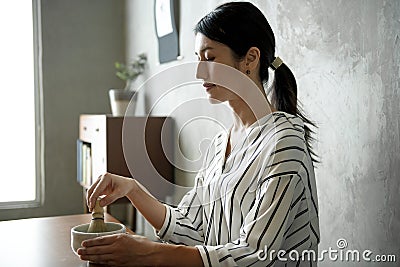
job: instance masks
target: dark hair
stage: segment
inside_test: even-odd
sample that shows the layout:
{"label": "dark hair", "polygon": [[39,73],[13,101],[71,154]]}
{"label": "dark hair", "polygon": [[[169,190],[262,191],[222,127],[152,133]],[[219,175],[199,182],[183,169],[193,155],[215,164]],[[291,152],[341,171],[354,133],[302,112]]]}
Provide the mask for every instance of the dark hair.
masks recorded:
{"label": "dark hair", "polygon": [[[251,3],[247,2],[230,2],[221,5],[205,16],[197,23],[194,30],[196,34],[201,33],[208,38],[226,45],[234,52],[235,57],[239,59],[243,58],[251,47],[257,47],[260,51],[260,66],[259,75],[262,82],[266,84],[269,78],[268,70],[275,57],[275,39],[274,34],[267,20],[261,11]],[[295,78],[293,74],[286,64],[282,63],[280,67],[275,70],[274,89],[271,96],[271,103],[278,111],[282,111],[300,117],[305,123],[305,134],[306,144],[309,151],[314,162],[318,162],[317,157],[312,148],[311,143],[313,139],[311,135],[313,132],[309,126],[317,126],[305,116],[297,102],[297,87]]]}

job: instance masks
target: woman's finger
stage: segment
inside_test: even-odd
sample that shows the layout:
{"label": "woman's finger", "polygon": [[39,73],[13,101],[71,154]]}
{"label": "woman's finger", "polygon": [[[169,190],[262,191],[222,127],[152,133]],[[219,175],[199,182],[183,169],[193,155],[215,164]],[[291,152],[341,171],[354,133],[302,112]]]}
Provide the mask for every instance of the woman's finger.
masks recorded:
{"label": "woman's finger", "polygon": [[113,192],[109,194],[104,197],[100,200],[100,206],[102,206],[103,207],[108,205],[112,203],[118,199],[119,198],[121,197],[115,192]]}
{"label": "woman's finger", "polygon": [[97,200],[100,195],[104,192],[111,182],[111,180],[108,175],[109,174],[104,174],[98,182],[93,186],[94,188],[89,196],[89,210],[91,210],[94,208],[96,200]]}
{"label": "woman's finger", "polygon": [[118,234],[113,234],[115,235],[110,235],[98,237],[91,239],[90,239],[83,241],[81,245],[86,248],[89,247],[100,246],[104,246],[108,245],[113,244],[118,236]]}
{"label": "woman's finger", "polygon": [[106,254],[110,254],[112,253],[111,250],[112,249],[110,245],[105,245],[107,246],[99,246],[83,247],[78,249],[77,251],[78,255],[93,255]]}
{"label": "woman's finger", "polygon": [[86,200],[87,202],[87,206],[90,207],[90,204],[89,199],[92,194],[93,191],[97,185],[101,180],[103,176],[104,175],[100,175],[97,179],[90,187],[87,192],[87,196]]}

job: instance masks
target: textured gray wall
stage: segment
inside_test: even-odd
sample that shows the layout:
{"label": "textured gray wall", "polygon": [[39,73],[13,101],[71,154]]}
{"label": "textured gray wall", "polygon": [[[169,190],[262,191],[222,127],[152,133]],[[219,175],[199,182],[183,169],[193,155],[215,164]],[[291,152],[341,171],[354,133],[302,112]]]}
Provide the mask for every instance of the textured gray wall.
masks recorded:
{"label": "textured gray wall", "polygon": [[[252,1],[262,9],[270,22],[277,38],[277,54],[283,58],[292,69],[297,78],[300,99],[306,112],[319,126],[316,136],[318,141],[315,145],[322,161],[316,169],[319,194],[321,237],[320,249],[337,249],[336,242],[339,238],[346,238],[349,249],[370,250],[375,254],[397,254],[397,264],[385,264],[371,263],[367,266],[399,266],[400,258],[400,146],[399,133],[400,95],[399,91],[400,63],[400,1],[353,0],[349,1],[311,0],[269,0],[271,1]],[[180,62],[157,65],[157,45],[155,37],[153,15],[153,1],[141,0],[129,0],[128,8],[127,50],[130,57],[145,50],[149,55],[150,67],[149,76]],[[181,54],[184,62],[195,60],[194,49],[193,26],[202,16],[223,1],[209,0],[181,1],[180,28]],[[181,146],[193,154],[197,151],[198,128],[192,128],[180,137]],[[320,266],[365,266],[365,263],[323,261]],[[177,178],[180,183],[190,184],[194,176],[177,171]],[[201,89],[197,91],[189,90],[184,94],[188,98],[202,95]],[[179,105],[183,97],[179,96],[166,105]],[[142,105],[137,111],[143,112],[147,106]],[[142,96],[141,101],[152,98]],[[179,122],[180,118],[178,113],[175,118]]]}
{"label": "textured gray wall", "polygon": [[[334,247],[337,239],[344,238],[348,241],[349,249],[369,249],[376,253],[396,253],[400,262],[400,243],[399,239],[400,221],[400,139],[399,134],[400,94],[399,90],[400,40],[400,1],[345,1],[341,2],[321,1],[277,1],[276,28],[281,55],[289,61],[298,77],[301,99],[308,113],[319,124],[317,149],[322,158],[322,163],[317,170],[317,180],[319,193],[321,216],[322,242],[320,248]],[[272,10],[268,8],[268,13],[273,14]]]}
{"label": "textured gray wall", "polygon": [[0,210],[0,220],[80,213],[83,212],[82,189],[76,181],[76,139],[78,138],[79,114],[84,113],[109,113],[108,89],[123,85],[114,75],[114,61],[125,58],[124,29],[124,1],[92,0],[42,0],[43,84],[45,147],[45,201],[43,206],[38,208],[6,210]]}

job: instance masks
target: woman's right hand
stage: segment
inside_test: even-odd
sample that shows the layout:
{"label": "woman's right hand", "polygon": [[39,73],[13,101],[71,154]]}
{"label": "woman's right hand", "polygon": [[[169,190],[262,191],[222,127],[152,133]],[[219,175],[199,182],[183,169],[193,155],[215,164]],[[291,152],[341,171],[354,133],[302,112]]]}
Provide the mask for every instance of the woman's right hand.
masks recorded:
{"label": "woman's right hand", "polygon": [[112,203],[118,199],[125,196],[134,189],[135,184],[135,180],[133,179],[109,173],[104,173],[106,174],[100,176],[95,183],[92,184],[87,193],[87,204],[89,208],[89,211],[92,211],[99,196],[104,195],[106,196],[100,200],[100,206],[104,207]]}

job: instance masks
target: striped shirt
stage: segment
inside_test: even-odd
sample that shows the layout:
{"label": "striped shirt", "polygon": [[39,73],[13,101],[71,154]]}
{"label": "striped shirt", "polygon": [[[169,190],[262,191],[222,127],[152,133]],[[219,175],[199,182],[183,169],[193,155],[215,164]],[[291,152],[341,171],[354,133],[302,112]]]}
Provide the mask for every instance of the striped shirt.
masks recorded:
{"label": "striped shirt", "polygon": [[[246,130],[246,138],[232,149],[231,153],[225,160],[225,152],[229,135],[223,131],[215,137],[208,151],[202,168],[197,175],[194,187],[183,198],[177,208],[167,207],[166,217],[163,226],[157,233],[159,238],[169,243],[196,246],[200,253],[205,266],[316,266],[316,262],[306,257],[293,261],[297,254],[301,256],[303,252],[310,251],[309,256],[314,252],[318,257],[319,230],[317,194],[313,166],[305,141],[303,121],[298,117],[282,112],[275,112],[260,119]],[[283,250],[278,257],[278,250]]]}

